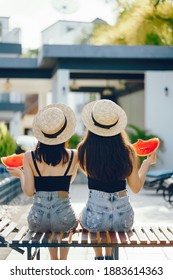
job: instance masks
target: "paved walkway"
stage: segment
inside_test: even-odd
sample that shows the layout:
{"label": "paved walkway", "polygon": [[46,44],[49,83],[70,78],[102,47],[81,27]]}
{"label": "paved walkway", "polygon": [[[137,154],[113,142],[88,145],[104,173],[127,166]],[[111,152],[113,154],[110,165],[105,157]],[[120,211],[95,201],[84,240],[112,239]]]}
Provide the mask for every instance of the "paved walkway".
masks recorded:
{"label": "paved walkway", "polygon": [[[143,189],[139,194],[135,195],[129,191],[130,199],[133,205],[135,212],[135,225],[146,224],[169,224],[173,223],[173,207],[164,200],[161,193],[157,194],[155,189],[151,188],[152,189]],[[143,259],[148,260],[173,260],[173,250],[170,248],[120,248],[120,259],[125,260]],[[21,194],[8,205],[0,206],[0,212],[6,216],[17,222],[19,226],[23,226],[26,222],[26,217],[29,210],[32,202],[32,198],[28,198],[23,194]],[[81,210],[87,198],[88,193],[87,186],[79,184],[74,184],[71,188],[71,200],[74,206],[76,213],[80,213]],[[71,248],[69,253],[68,260],[92,260],[94,257],[93,248]],[[0,260],[5,259],[9,260],[20,259],[26,259],[26,254],[22,255],[11,249],[7,248],[0,248]],[[49,256],[47,248],[41,248],[41,259],[48,260]]]}

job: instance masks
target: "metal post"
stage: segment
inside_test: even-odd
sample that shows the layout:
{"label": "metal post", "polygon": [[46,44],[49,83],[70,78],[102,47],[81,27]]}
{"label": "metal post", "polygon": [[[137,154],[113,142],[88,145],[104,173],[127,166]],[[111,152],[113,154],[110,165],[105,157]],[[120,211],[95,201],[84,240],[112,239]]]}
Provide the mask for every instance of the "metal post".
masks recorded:
{"label": "metal post", "polygon": [[36,259],[39,260],[40,260],[40,248],[38,248],[37,251]]}
{"label": "metal post", "polygon": [[31,247],[27,247],[27,260],[32,260],[31,249]]}
{"label": "metal post", "polygon": [[113,247],[112,250],[112,255],[114,260],[118,260],[119,258],[119,248],[117,247]]}

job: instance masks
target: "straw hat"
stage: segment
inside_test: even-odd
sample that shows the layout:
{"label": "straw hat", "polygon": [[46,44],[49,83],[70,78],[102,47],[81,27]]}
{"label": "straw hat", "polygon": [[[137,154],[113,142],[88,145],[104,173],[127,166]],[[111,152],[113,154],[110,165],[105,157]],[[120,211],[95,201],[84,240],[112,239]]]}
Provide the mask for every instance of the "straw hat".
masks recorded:
{"label": "straw hat", "polygon": [[113,136],[118,134],[123,130],[124,130],[127,124],[127,117],[125,112],[122,108],[112,101],[104,99],[105,100],[100,100],[88,103],[89,104],[85,105],[82,111],[82,116],[83,122],[87,129],[95,134],[102,136],[108,137],[109,136]]}
{"label": "straw hat", "polygon": [[51,104],[41,109],[35,117],[33,121],[33,128],[32,126],[34,136],[42,143],[49,145],[53,145],[60,144],[65,142],[74,134],[76,125],[76,121],[74,113],[71,108],[64,104]]}

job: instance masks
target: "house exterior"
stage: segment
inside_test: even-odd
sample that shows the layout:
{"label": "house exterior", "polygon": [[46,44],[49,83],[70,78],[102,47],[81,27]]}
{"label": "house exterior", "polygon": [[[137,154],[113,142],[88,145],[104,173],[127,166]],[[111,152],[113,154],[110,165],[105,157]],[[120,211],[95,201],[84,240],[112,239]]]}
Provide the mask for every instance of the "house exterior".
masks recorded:
{"label": "house exterior", "polygon": [[58,21],[42,31],[41,33],[41,37],[42,45],[47,44],[63,45],[84,44],[90,44],[90,39],[92,35],[94,26],[100,24],[107,24],[106,22],[98,18],[91,22],[89,22],[71,21],[63,20]]}
{"label": "house exterior", "polygon": [[[128,118],[128,122],[145,129],[161,138],[164,144],[164,151],[158,151],[159,156],[157,167],[173,168],[172,147],[172,119],[173,89],[172,85],[173,75],[173,47],[147,46],[94,46],[87,44],[42,44],[38,57],[32,58],[24,58],[19,55],[9,58],[7,54],[0,58],[0,89],[2,94],[2,85],[8,79],[11,81],[14,91],[10,93],[10,100],[17,101],[20,93],[25,95],[36,94],[35,99],[28,100],[29,105],[24,114],[19,110],[21,116],[14,118],[14,114],[9,120],[10,131],[16,136],[32,129],[32,119],[37,110],[50,103],[64,103],[68,104],[75,110],[77,118],[77,133],[83,134],[84,128],[81,121],[81,111],[84,104],[91,100],[101,98],[108,98],[117,102],[123,107],[127,114]],[[9,109],[5,114],[5,106],[0,104],[0,120],[10,117]],[[29,120],[26,116],[29,108],[33,106],[33,110]],[[0,49],[2,51],[3,47],[1,42]],[[17,46],[13,44],[13,49]]]}
{"label": "house exterior", "polygon": [[[24,101],[23,97],[19,93],[11,92],[11,82],[7,75],[6,77],[2,77],[0,91],[0,120],[6,123],[13,135],[14,134],[20,133],[19,124],[21,120],[22,111],[24,110]],[[12,58],[16,58],[20,56],[22,51],[20,43],[20,34],[21,30],[18,28],[12,29],[14,30],[9,30],[9,17],[0,17],[0,58],[3,59],[8,58],[8,59]]]}
{"label": "house exterior", "polygon": [[19,28],[15,28],[11,30],[9,28],[9,17],[0,17],[0,42],[3,43],[14,43],[19,44],[21,39],[21,29]]}

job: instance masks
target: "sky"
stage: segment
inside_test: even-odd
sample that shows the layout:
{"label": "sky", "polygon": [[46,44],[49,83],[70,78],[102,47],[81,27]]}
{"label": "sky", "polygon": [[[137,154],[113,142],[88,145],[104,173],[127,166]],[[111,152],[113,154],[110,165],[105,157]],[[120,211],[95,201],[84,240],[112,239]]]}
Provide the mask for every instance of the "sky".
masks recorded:
{"label": "sky", "polygon": [[[17,27],[21,28],[22,31],[21,36],[21,41],[23,48],[28,48],[32,49],[37,48],[41,45],[41,31],[56,22],[60,20],[64,20],[91,21],[98,17],[102,19],[111,24],[115,23],[115,12],[112,11],[117,0],[0,0],[0,17],[10,17],[9,21],[10,29]],[[68,4],[65,14],[63,8],[66,3]]]}

